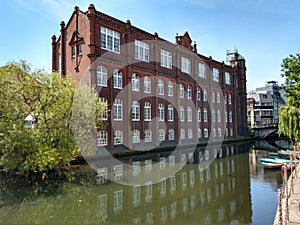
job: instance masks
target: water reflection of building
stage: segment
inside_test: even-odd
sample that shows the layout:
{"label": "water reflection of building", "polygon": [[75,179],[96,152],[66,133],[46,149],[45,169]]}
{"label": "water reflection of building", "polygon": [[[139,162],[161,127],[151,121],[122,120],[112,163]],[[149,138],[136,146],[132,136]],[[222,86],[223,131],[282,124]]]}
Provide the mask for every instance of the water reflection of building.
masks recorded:
{"label": "water reflection of building", "polygon": [[[205,153],[201,155],[199,164],[195,162],[187,164],[182,170],[172,176],[160,179],[160,182],[155,184],[149,181],[144,185],[123,186],[112,183],[108,186],[105,184],[99,186],[99,192],[97,200],[100,218],[112,224],[171,224],[193,224],[196,220],[198,224],[230,224],[231,221],[236,220],[240,224],[251,224],[251,208],[249,167],[249,154],[240,154],[239,157],[232,156],[244,152],[243,146],[225,146],[218,152],[215,159],[204,169],[198,166],[203,162],[211,160],[216,155]],[[160,158],[156,161],[162,165],[161,170],[167,169],[166,165],[170,165],[164,163],[167,158]],[[244,212],[241,218],[240,211]],[[215,152],[213,148],[209,153]]]}

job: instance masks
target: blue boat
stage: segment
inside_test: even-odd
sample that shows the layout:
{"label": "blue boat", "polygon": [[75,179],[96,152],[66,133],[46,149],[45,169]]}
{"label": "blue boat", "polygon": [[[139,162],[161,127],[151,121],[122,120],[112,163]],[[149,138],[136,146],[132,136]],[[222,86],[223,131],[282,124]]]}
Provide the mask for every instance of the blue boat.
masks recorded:
{"label": "blue boat", "polygon": [[[270,158],[260,158],[260,161],[266,163],[275,163],[280,164],[280,163],[284,164],[282,163],[287,163],[292,162],[290,161],[292,160],[277,158],[272,158],[274,159]],[[293,162],[295,162],[295,161],[291,161]]]}

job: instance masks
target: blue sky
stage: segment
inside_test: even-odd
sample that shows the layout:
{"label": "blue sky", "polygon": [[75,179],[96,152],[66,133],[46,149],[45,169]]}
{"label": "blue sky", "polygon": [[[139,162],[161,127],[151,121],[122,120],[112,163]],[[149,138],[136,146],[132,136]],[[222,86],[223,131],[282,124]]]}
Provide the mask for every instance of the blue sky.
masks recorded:
{"label": "blue sky", "polygon": [[51,66],[51,38],[53,34],[59,35],[60,23],[63,19],[66,23],[74,9],[74,5],[79,6],[82,11],[87,11],[88,5],[92,2],[98,10],[124,21],[129,18],[132,24],[151,33],[158,32],[159,36],[174,43],[176,33],[182,34],[187,30],[193,40],[198,43],[198,52],[206,56],[210,56],[219,61],[226,61],[226,49],[232,50],[236,48],[247,60],[247,89],[251,90],[258,86],[263,86],[267,80],[276,80],[283,84],[284,80],[281,76],[280,65],[283,58],[300,52],[300,1],[296,0],[186,0],[109,0],[105,1],[101,0],[88,1],[83,0],[1,0],[0,39],[0,66],[9,62],[24,59],[31,64],[33,68],[40,68],[50,72]]}

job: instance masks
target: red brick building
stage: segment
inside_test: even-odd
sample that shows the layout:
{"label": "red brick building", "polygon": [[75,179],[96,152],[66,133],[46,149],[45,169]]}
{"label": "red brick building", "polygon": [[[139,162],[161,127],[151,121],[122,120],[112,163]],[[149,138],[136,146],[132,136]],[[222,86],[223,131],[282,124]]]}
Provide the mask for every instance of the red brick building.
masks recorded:
{"label": "red brick building", "polygon": [[232,55],[229,65],[219,62],[198,53],[196,43],[193,43],[187,31],[182,36],[176,35],[174,44],[159,37],[157,33],[151,34],[132,25],[129,20],[124,22],[100,12],[91,4],[85,13],[76,7],[68,23],[61,22],[60,38],[52,37],[52,71],[58,71],[63,75],[72,75],[79,81],[96,86],[99,92],[99,96],[107,105],[108,113],[102,117],[107,127],[98,132],[98,146],[116,147],[121,146],[131,149],[142,148],[153,148],[160,145],[175,143],[192,143],[204,141],[210,137],[215,139],[232,138],[239,136],[247,136],[246,91],[246,74],[245,59],[236,52]]}

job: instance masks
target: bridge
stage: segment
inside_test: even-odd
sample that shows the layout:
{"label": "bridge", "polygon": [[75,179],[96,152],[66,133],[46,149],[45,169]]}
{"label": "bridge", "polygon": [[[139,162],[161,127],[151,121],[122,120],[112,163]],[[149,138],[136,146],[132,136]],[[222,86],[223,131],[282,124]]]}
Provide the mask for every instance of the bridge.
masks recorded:
{"label": "bridge", "polygon": [[278,132],[278,126],[276,125],[271,125],[273,126],[258,127],[252,128],[254,132],[256,137],[262,138],[262,139],[267,137],[268,136],[277,132]]}

